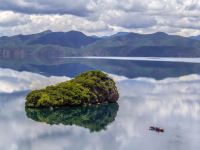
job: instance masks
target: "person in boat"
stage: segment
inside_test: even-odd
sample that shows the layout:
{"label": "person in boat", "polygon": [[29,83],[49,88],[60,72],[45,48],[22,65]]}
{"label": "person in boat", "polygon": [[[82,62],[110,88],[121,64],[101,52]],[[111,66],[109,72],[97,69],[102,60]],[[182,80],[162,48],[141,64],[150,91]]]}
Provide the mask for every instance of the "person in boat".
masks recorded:
{"label": "person in boat", "polygon": [[164,132],[164,129],[158,127],[150,126],[149,130],[155,131],[158,132]]}

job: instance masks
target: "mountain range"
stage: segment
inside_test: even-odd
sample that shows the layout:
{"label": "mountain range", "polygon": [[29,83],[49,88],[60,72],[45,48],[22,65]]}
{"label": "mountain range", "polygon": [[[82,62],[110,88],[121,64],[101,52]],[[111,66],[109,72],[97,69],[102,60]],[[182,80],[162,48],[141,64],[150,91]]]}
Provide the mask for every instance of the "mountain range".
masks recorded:
{"label": "mountain range", "polygon": [[169,35],[165,33],[161,32],[157,32],[152,34],[141,34],[129,32],[120,32],[116,34],[109,36],[100,37],[96,36],[88,36],[79,31],[59,32],[53,32],[48,30],[40,33],[28,35],[17,35],[9,37],[6,36],[0,37],[0,58],[24,57],[29,56],[59,57],[64,56],[112,56],[153,57],[200,57],[200,36],[192,37],[186,37],[175,35]]}
{"label": "mountain range", "polygon": [[200,35],[196,36],[189,37],[192,39],[199,40],[200,42]]}

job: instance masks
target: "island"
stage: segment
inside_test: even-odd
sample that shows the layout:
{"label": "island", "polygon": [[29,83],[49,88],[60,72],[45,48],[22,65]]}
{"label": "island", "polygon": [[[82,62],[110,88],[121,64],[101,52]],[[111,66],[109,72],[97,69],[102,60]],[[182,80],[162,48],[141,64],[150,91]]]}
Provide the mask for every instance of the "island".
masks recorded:
{"label": "island", "polygon": [[48,107],[55,108],[65,106],[76,106],[95,105],[103,103],[114,103],[118,101],[119,95],[116,85],[113,79],[106,74],[101,71],[96,70],[94,71],[88,71],[81,74],[74,78],[74,79],[54,85],[49,86],[43,89],[35,90],[29,93],[26,98],[25,106],[31,108]]}

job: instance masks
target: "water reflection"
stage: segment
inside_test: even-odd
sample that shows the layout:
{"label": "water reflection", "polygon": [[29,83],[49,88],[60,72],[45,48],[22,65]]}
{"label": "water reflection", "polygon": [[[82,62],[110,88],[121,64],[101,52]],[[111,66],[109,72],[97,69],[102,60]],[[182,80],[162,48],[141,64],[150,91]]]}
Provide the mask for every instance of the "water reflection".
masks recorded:
{"label": "water reflection", "polygon": [[87,128],[92,132],[98,132],[102,130],[105,130],[107,125],[108,125],[114,121],[117,114],[118,108],[119,107],[117,103],[112,103],[114,104],[103,104],[95,106],[95,105],[80,107],[69,107],[53,109],[47,108],[39,108],[41,109],[35,108],[25,108],[27,117],[39,122],[44,122],[51,125],[57,124],[70,125],[75,125]]}
{"label": "water reflection", "polygon": [[24,91],[32,89],[41,88],[51,84],[55,84],[61,82],[69,80],[71,78],[65,77],[54,77],[56,76],[47,77],[39,74],[28,72],[21,72],[9,69],[4,69],[0,68],[0,93],[10,93]]}
{"label": "water reflection", "polygon": [[[36,58],[30,58],[32,57],[23,60],[7,59],[0,60],[0,67],[5,68],[10,68],[19,71],[28,71],[45,75],[46,76],[62,76],[73,77],[85,71],[90,70],[96,70],[96,69],[104,71],[108,73],[113,74],[124,76],[129,78],[142,77],[146,77],[153,78],[159,80],[169,77],[177,77],[185,75],[194,74],[200,74],[200,64],[196,63],[195,64],[191,63],[177,62],[153,62],[149,61],[119,60],[108,60],[98,59],[94,60],[90,59],[73,59],[67,58],[63,59],[48,57],[45,59],[49,59],[49,61],[45,61],[42,59],[37,60]],[[161,60],[161,58],[157,60]],[[166,60],[170,60],[170,58]]]}
{"label": "water reflection", "polygon": [[[83,110],[75,111],[69,110],[65,113],[59,113],[55,110],[44,113],[41,111],[33,111],[31,116],[37,118],[40,122],[34,120],[27,117],[24,108],[25,97],[29,89],[35,88],[35,86],[29,86],[36,82],[43,83],[36,86],[48,85],[63,80],[64,78],[60,79],[52,77],[47,77],[33,73],[26,75],[22,72],[5,69],[0,70],[0,81],[1,85],[0,98],[0,149],[5,150],[38,150],[42,149],[55,150],[64,150],[68,149],[73,150],[100,150],[104,149],[127,150],[133,149],[137,150],[141,149],[156,150],[198,150],[200,146],[200,97],[199,93],[200,89],[200,75],[196,74],[172,78],[166,78],[162,80],[157,80],[150,78],[137,78],[131,79],[117,75],[113,76],[116,82],[120,92],[119,107],[115,107],[111,109],[103,108],[106,110],[100,110],[93,115],[93,111]],[[100,119],[97,118],[105,119],[103,126],[107,129],[97,132],[90,132],[89,127],[95,128],[93,123],[98,124]],[[162,134],[148,131],[150,126],[158,126],[164,128],[165,132]],[[65,125],[60,120],[65,121],[65,117],[69,118],[71,125]],[[18,79],[21,79],[21,85],[15,84]],[[80,121],[76,115],[80,113],[86,115],[80,115],[81,119]],[[92,123],[88,119],[95,117]],[[116,115],[114,111],[117,111],[117,117],[111,117]],[[3,88],[3,85],[8,85],[7,88]],[[42,122],[51,122],[52,125]],[[53,122],[51,117],[56,119]],[[70,117],[75,116],[74,120]],[[13,87],[11,91],[9,87]],[[104,113],[108,110],[108,114]],[[105,122],[113,122],[109,124]],[[90,112],[92,116],[88,115]]]}

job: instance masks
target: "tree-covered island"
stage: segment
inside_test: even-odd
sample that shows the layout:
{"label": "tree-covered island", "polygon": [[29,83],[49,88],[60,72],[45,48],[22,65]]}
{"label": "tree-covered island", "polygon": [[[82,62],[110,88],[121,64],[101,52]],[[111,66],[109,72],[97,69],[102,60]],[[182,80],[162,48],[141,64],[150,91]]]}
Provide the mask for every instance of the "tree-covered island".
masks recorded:
{"label": "tree-covered island", "polygon": [[52,85],[40,90],[35,90],[29,93],[26,98],[26,104],[25,102],[26,107],[52,107],[73,106],[79,106],[95,104],[106,103],[112,103],[117,101],[119,97],[119,94],[117,88],[113,79],[111,78],[106,74],[100,71],[90,71],[83,73],[73,79],[69,81],[63,82],[56,85]]}

